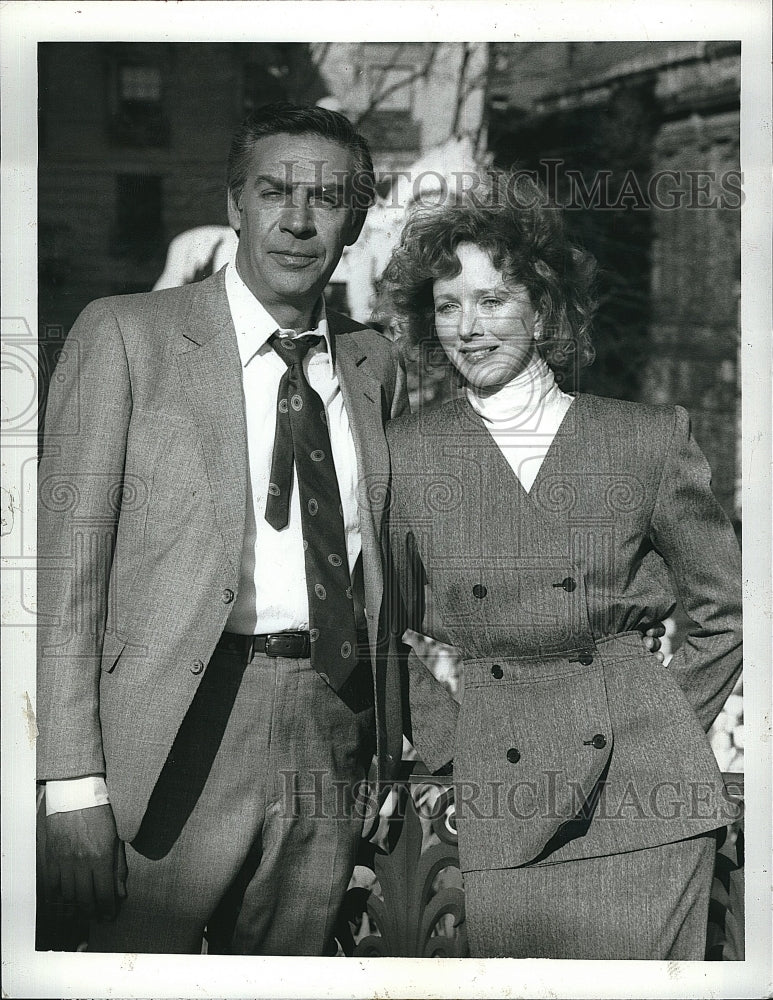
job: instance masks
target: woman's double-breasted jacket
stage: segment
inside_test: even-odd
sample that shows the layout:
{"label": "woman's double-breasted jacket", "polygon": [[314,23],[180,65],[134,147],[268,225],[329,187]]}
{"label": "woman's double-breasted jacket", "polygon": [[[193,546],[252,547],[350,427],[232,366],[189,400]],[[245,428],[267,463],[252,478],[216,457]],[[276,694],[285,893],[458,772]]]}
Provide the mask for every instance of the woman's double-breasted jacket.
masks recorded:
{"label": "woman's double-breasted jacket", "polygon": [[[724,825],[733,812],[705,734],[741,671],[741,563],[733,529],[710,490],[710,468],[690,433],[688,413],[678,407],[655,407],[583,395],[575,397],[528,494],[522,487],[482,421],[464,399],[394,421],[388,429],[392,466],[389,539],[399,623],[456,645],[463,660],[463,695],[456,731],[434,732],[426,671],[412,654],[408,658],[413,732],[423,747],[434,747],[433,767],[453,756],[461,869],[489,869],[604,855],[671,843]],[[666,667],[644,649],[640,633],[672,613],[678,599],[694,626]]]}

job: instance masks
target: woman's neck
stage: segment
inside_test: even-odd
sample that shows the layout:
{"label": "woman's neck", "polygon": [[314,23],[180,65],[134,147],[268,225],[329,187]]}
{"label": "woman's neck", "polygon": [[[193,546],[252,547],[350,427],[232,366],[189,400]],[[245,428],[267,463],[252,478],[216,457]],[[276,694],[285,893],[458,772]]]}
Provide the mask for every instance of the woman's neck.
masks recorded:
{"label": "woman's neck", "polygon": [[504,418],[517,414],[525,414],[537,410],[547,397],[553,394],[563,395],[558,388],[553,372],[539,354],[536,352],[523,370],[507,383],[490,391],[480,392],[470,385],[466,387],[467,398],[474,409],[487,419],[495,420]]}

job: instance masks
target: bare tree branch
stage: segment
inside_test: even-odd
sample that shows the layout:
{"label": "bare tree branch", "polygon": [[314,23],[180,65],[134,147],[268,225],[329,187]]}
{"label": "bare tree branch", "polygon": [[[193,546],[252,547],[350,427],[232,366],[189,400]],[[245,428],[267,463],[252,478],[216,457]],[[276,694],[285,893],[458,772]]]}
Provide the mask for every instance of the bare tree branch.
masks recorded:
{"label": "bare tree branch", "polygon": [[456,101],[453,120],[450,134],[456,136],[458,132],[459,121],[463,105],[470,92],[465,92],[467,70],[471,54],[471,45],[467,42],[463,42],[462,56],[457,85]]}
{"label": "bare tree branch", "polygon": [[489,116],[491,77],[490,68],[493,55],[491,43],[485,43],[485,50],[483,64],[483,69],[480,75],[482,79],[482,104],[479,122],[474,139],[474,155],[477,160],[482,160],[487,152],[487,140],[489,124]]}
{"label": "bare tree branch", "polygon": [[[386,78],[388,72],[398,66],[403,52],[407,43],[401,42],[393,49],[391,58],[389,63],[380,67],[379,81],[377,85],[381,86]],[[371,106],[382,99],[381,93],[377,93],[371,102]],[[369,105],[369,110],[372,108]]]}

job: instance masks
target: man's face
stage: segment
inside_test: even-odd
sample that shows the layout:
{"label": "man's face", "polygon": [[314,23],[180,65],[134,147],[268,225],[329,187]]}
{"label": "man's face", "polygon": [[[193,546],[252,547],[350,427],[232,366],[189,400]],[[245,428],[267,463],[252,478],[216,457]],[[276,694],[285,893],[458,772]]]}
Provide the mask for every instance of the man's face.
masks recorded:
{"label": "man's face", "polygon": [[240,233],[237,261],[238,272],[252,292],[282,325],[295,326],[298,320],[307,319],[340,259],[344,247],[353,243],[359,234],[363,219],[355,219],[351,206],[352,157],[347,149],[334,142],[315,135],[294,135],[281,133],[260,138],[254,145],[252,160],[242,192],[236,202],[229,194],[229,221]]}

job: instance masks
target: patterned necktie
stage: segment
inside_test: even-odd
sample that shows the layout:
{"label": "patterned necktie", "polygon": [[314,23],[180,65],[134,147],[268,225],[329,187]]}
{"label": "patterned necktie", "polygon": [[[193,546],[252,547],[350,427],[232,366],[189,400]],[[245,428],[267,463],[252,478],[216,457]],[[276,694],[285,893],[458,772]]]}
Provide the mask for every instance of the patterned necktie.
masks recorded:
{"label": "patterned necktie", "polygon": [[341,500],[323,402],[307,380],[301,363],[311,347],[322,339],[317,336],[292,339],[273,335],[269,344],[288,367],[281,380],[278,393],[276,430],[265,519],[278,531],[288,524],[294,462],[298,481],[308,597],[312,665],[333,689],[339,693],[357,664],[357,635]]}

